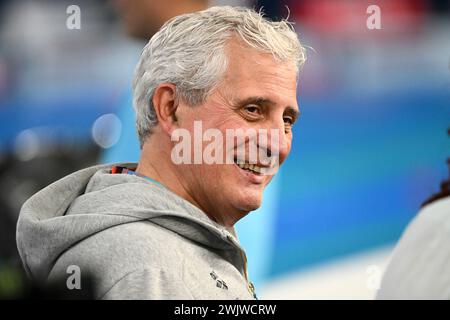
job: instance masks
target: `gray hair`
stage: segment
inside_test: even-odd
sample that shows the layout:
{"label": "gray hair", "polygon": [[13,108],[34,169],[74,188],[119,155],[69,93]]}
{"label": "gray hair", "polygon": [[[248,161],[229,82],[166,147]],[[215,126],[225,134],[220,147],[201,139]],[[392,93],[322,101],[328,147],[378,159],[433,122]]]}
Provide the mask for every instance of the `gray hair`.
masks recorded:
{"label": "gray hair", "polygon": [[157,123],[157,118],[152,100],[156,88],[162,83],[172,83],[176,85],[176,97],[181,99],[189,105],[195,106],[203,103],[220,82],[227,66],[227,58],[224,50],[227,40],[236,35],[249,46],[262,52],[271,53],[277,61],[285,61],[294,62],[297,70],[303,65],[306,59],[305,49],[300,43],[296,33],[291,24],[286,20],[276,22],[266,19],[262,13],[244,7],[218,6],[206,10],[177,16],[166,22],[161,28],[150,40],[143,50],[135,72],[133,84],[133,103],[136,114],[136,123],[138,136],[142,147],[151,130]]}

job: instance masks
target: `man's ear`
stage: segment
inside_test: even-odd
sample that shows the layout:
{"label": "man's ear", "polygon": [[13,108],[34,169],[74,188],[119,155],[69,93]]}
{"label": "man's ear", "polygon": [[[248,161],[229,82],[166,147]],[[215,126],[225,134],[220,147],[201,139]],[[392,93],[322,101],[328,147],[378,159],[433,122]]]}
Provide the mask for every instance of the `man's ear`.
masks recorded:
{"label": "man's ear", "polygon": [[152,100],[158,121],[158,123],[161,127],[163,131],[171,135],[173,130],[177,127],[177,119],[175,114],[178,106],[178,100],[176,94],[176,86],[171,83],[161,83],[155,90]]}

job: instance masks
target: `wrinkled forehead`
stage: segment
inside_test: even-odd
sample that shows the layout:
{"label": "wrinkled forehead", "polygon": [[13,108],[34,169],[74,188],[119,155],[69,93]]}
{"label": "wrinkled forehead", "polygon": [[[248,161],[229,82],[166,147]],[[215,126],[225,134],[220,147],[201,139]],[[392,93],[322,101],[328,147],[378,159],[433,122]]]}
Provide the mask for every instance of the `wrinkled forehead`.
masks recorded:
{"label": "wrinkled forehead", "polygon": [[271,53],[262,52],[240,42],[232,41],[226,47],[225,53],[227,54],[227,67],[225,71],[221,85],[222,92],[226,93],[229,98],[241,100],[250,97],[266,97],[273,101],[283,105],[296,105],[297,83],[297,72],[295,63],[291,61],[277,61]]}

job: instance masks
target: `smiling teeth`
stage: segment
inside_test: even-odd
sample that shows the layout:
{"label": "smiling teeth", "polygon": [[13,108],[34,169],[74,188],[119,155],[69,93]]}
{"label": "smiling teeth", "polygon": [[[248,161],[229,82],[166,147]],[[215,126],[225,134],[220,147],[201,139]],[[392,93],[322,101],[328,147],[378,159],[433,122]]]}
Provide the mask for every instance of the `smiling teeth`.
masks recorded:
{"label": "smiling teeth", "polygon": [[262,168],[256,165],[245,163],[239,162],[235,163],[242,169],[247,170],[254,171],[252,172],[260,173],[262,172]]}

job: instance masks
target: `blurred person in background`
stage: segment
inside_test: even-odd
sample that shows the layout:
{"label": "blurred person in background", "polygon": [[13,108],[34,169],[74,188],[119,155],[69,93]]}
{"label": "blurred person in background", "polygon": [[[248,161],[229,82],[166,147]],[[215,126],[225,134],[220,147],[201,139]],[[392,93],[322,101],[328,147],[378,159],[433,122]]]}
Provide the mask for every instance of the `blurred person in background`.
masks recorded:
{"label": "blurred person in background", "polygon": [[[441,190],[425,202],[417,215],[408,226],[393,251],[391,259],[384,273],[380,289],[377,296],[378,299],[435,299],[450,300],[450,191],[450,157],[447,161],[449,172],[449,178],[441,184]],[[450,135],[450,128],[447,133]]]}
{"label": "blurred person in background", "polygon": [[146,40],[150,39],[159,29],[164,23],[173,17],[184,13],[188,13],[202,10],[207,8],[209,1],[207,0],[186,0],[182,1],[176,0],[170,0],[162,2],[155,0],[112,0],[112,1],[117,13],[120,17],[128,34],[133,37]]}
{"label": "blurred person in background", "polygon": [[194,121],[202,121],[205,128],[215,128],[224,134],[227,129],[275,129],[279,134],[279,141],[257,146],[270,156],[276,150],[281,165],[291,150],[293,124],[298,116],[297,95],[297,74],[305,59],[304,50],[291,26],[285,22],[272,22],[250,9],[227,7],[214,7],[204,11],[177,16],[157,32],[143,51],[134,80],[134,103],[137,129],[142,150],[139,163],[96,166],[81,170],[54,183],[30,198],[22,207],[17,230],[18,249],[28,275],[38,282],[61,281],[61,285],[66,285],[67,270],[73,266],[93,277],[96,298],[111,299],[123,298],[146,299],[251,299],[257,297],[248,276],[246,256],[238,241],[234,228],[236,222],[261,205],[263,191],[274,175],[261,175],[262,167],[233,164],[175,164],[171,155],[174,145],[170,135],[179,129],[195,134]]}

